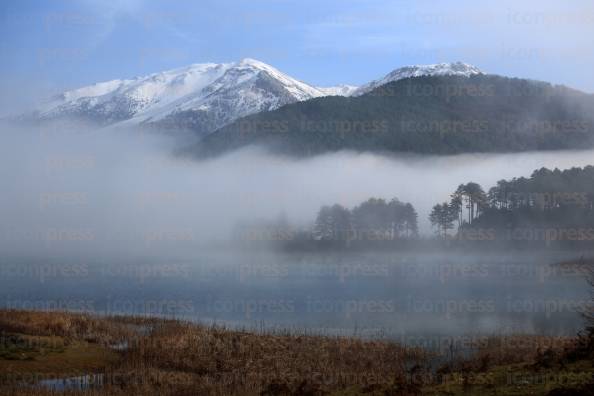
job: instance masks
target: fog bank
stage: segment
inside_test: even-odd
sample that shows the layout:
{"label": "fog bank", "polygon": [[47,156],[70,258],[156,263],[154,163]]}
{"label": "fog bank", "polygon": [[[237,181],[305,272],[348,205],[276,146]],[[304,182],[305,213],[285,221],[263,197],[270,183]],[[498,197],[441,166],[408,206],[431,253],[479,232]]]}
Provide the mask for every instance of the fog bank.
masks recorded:
{"label": "fog bank", "polygon": [[419,213],[419,222],[422,234],[429,235],[432,231],[427,218],[432,205],[447,200],[458,184],[472,181],[479,183],[487,190],[499,180],[528,175],[539,167],[564,168],[594,164],[594,151],[523,153],[502,155],[410,156],[387,157],[378,155],[341,152],[300,160],[275,156],[255,148],[246,149],[204,162],[197,162],[172,156],[177,143],[170,137],[133,131],[88,130],[80,127],[68,129],[17,128],[4,126],[0,128],[0,180],[2,184],[0,199],[0,247],[5,255],[128,255],[132,256],[192,254],[204,244],[227,239],[238,221],[269,219],[285,214],[291,222],[304,226],[312,223],[321,205],[337,203],[351,207],[373,196],[389,199],[395,197],[413,204]]}

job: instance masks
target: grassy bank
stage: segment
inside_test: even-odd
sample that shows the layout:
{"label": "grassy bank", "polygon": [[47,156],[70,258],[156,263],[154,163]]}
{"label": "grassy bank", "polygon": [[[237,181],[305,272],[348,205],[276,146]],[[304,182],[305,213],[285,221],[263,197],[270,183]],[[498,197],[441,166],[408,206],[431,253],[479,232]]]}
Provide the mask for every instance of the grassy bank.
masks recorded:
{"label": "grassy bank", "polygon": [[[589,394],[588,386],[592,385],[593,361],[591,337],[568,339],[554,339],[542,337],[494,337],[480,344],[473,355],[465,358],[442,356],[384,341],[367,341],[348,338],[307,336],[284,334],[255,334],[168,320],[123,317],[103,318],[80,314],[12,311],[0,311],[0,373],[0,395],[86,394],[93,395],[385,395],[456,395],[460,394],[535,395]],[[39,386],[48,380],[78,377],[84,375],[101,375],[101,384],[94,387],[71,387]]]}

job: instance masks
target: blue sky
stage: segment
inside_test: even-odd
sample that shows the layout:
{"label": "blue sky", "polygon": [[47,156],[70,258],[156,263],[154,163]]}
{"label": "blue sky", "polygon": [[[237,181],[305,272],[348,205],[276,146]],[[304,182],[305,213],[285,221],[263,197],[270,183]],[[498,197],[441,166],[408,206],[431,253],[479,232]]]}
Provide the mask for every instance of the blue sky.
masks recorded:
{"label": "blue sky", "polygon": [[521,2],[506,0],[487,2],[468,1],[308,0],[195,1],[185,0],[7,0],[0,2],[0,87],[4,93],[0,106],[14,105],[29,98],[95,82],[118,78],[127,78],[194,63],[234,61],[246,57],[262,60],[297,78],[316,85],[360,84],[379,77],[395,68],[409,64],[445,62],[459,60],[474,64],[487,72],[545,80],[564,84],[594,93],[594,2],[577,0],[569,2],[525,0]]}

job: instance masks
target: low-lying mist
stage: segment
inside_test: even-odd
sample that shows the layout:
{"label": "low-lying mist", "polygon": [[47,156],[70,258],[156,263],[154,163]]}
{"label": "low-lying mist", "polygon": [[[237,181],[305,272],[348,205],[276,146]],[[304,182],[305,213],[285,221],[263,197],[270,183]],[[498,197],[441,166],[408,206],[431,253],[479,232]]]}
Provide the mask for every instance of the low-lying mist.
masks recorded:
{"label": "low-lying mist", "polygon": [[433,204],[447,200],[459,184],[473,181],[481,184],[487,191],[497,180],[529,175],[539,167],[564,168],[594,164],[594,151],[550,152],[489,155],[425,156],[404,155],[398,157],[342,152],[303,159],[279,157],[256,148],[249,148],[207,161],[199,162],[172,156],[180,141],[168,136],[131,130],[94,130],[81,127],[56,128],[18,127],[0,125],[0,179],[2,183],[0,198],[0,248],[5,256],[45,256],[80,255],[93,257],[193,255],[209,244],[227,240],[237,222],[276,218],[283,214],[293,225],[306,226],[312,223],[320,206],[337,203],[351,208],[370,197],[393,198],[412,203],[418,211],[421,234],[432,234],[427,216]]}

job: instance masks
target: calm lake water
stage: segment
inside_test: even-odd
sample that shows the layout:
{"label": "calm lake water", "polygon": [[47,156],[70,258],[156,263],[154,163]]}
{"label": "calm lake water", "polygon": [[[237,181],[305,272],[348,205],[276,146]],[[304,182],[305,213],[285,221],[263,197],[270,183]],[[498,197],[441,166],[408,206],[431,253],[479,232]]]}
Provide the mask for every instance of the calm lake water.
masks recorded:
{"label": "calm lake water", "polygon": [[203,323],[214,323],[257,331],[289,331],[295,333],[353,335],[368,338],[388,338],[415,344],[421,337],[480,336],[521,333],[555,335],[573,335],[584,326],[580,316],[589,298],[589,291],[579,264],[571,268],[548,265],[555,262],[576,258],[579,254],[557,253],[543,254],[373,254],[369,253],[346,255],[246,253],[208,253],[191,260],[137,260],[96,262],[84,260],[31,259],[4,259],[0,265],[0,297],[2,306],[23,309],[90,311],[102,314],[131,314],[181,318]]}

